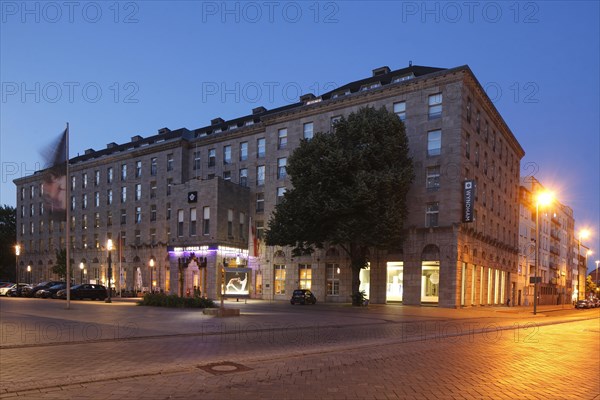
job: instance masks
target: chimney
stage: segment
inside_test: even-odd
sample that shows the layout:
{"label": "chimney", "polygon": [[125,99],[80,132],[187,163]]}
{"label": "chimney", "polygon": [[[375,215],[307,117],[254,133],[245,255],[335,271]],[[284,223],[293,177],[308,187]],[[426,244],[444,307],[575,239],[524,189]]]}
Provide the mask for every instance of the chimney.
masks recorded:
{"label": "chimney", "polygon": [[377,68],[372,70],[372,76],[377,76],[386,74],[390,73],[390,69],[388,66],[384,66],[384,67]]}
{"label": "chimney", "polygon": [[211,120],[211,124],[212,126],[224,123],[225,122],[222,118],[218,117],[216,118]]}
{"label": "chimney", "polygon": [[261,114],[267,111],[265,107],[259,106],[261,107],[257,107],[252,110],[252,114],[254,115]]}
{"label": "chimney", "polygon": [[94,149],[90,148],[88,149],[86,149],[84,153],[86,155],[93,153],[94,153]]}

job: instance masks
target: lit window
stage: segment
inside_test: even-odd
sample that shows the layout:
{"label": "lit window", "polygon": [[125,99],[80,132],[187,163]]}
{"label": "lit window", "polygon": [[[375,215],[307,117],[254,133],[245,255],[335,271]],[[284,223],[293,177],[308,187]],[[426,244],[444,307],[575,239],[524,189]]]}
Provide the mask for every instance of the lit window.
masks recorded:
{"label": "lit window", "polygon": [[311,265],[309,264],[299,264],[299,288],[302,289],[311,289],[312,277],[312,272]]}
{"label": "lit window", "polygon": [[329,263],[326,266],[327,288],[327,295],[334,296],[339,295],[339,285],[340,281],[339,279],[340,271],[339,264]]}
{"label": "lit window", "polygon": [[276,265],[278,264],[274,265],[275,274],[275,279],[274,283],[275,287],[275,294],[278,295],[284,295],[285,293],[286,268],[286,266],[284,265]]}

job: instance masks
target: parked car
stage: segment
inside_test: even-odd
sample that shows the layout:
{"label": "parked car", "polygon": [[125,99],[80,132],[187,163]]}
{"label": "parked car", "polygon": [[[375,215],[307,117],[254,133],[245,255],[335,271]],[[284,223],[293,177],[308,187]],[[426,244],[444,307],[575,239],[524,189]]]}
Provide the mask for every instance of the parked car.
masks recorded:
{"label": "parked car", "polygon": [[[107,290],[105,286],[97,284],[79,284],[71,287],[70,291],[71,295],[71,299],[84,299],[88,298],[93,300],[94,299],[104,300],[107,296]],[[66,288],[58,291],[56,295],[57,298],[67,299],[66,298],[67,293]]]}
{"label": "parked car", "polygon": [[290,302],[292,305],[297,304],[316,304],[317,300],[311,291],[307,289],[298,289],[293,292]]}
{"label": "parked car", "polygon": [[588,300],[580,300],[575,304],[575,308],[586,309],[591,308],[591,306]]}
{"label": "parked car", "polygon": [[66,289],[66,283],[62,283],[55,285],[48,288],[38,290],[35,294],[34,296],[40,298],[56,298],[57,293],[59,290]]}
{"label": "parked car", "polygon": [[21,283],[17,284],[19,285],[13,285],[13,287],[9,288],[5,296],[12,297],[18,297],[22,296],[23,287],[24,288],[30,286],[29,284]]}
{"label": "parked car", "polygon": [[16,287],[16,283],[6,282],[0,285],[0,295],[5,296],[7,296],[8,291],[12,288]]}
{"label": "parked car", "polygon": [[26,297],[34,297],[35,293],[39,290],[48,288],[64,282],[60,281],[45,281],[38,284],[29,286],[23,288],[23,292],[22,295]]}

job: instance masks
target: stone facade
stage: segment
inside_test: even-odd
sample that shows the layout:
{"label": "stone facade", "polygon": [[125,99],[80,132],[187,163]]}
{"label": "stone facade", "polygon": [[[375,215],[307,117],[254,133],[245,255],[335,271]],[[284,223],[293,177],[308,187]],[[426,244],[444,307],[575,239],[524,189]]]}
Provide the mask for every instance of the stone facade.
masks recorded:
{"label": "stone facade", "polygon": [[[72,258],[77,265],[83,259],[91,278],[105,283],[106,238],[121,239],[119,250],[124,278],[115,281],[126,288],[164,290],[185,295],[190,286],[200,286],[204,294],[217,297],[226,266],[251,268],[250,297],[287,301],[294,288],[310,287],[321,302],[349,302],[351,279],[348,257],[339,249],[330,248],[306,257],[293,258],[290,249],[266,247],[262,239],[269,217],[290,182],[285,172],[286,161],[303,136],[329,131],[336,119],[366,106],[394,110],[404,121],[417,176],[408,194],[407,240],[402,250],[370,254],[370,267],[362,276],[363,287],[374,304],[400,300],[406,304],[431,303],[446,307],[499,304],[510,297],[514,303],[517,291],[519,186],[520,160],[525,153],[468,67],[445,69],[412,66],[394,71],[380,67],[368,78],[351,83],[319,97],[304,94],[298,103],[270,110],[259,107],[247,116],[228,121],[216,117],[209,126],[190,131],[161,129],[158,134],[147,138],[136,137],[124,145],[111,144],[104,150],[92,151],[71,160],[70,175],[75,178],[72,241]],[[33,203],[36,212],[41,198],[34,193],[40,190],[41,173],[15,180],[18,194],[18,240],[24,246],[23,265],[35,264],[37,280],[49,277],[48,267],[64,233],[39,224],[46,217],[28,211]],[[463,223],[465,180],[474,182],[473,222]],[[208,234],[204,234],[203,212],[207,206],[210,214]],[[127,165],[127,177],[121,182],[121,165]],[[121,187],[126,187],[126,202],[120,203]],[[188,203],[188,195],[197,191],[196,203]],[[83,173],[88,175],[87,187],[82,187]],[[191,230],[194,211],[196,216],[196,231]],[[82,209],[83,195],[88,195],[86,209]],[[113,169],[112,183],[107,177],[109,167]],[[96,171],[100,172],[100,183],[94,184]],[[142,170],[140,177],[135,173],[140,162]],[[151,258],[156,260],[153,270],[148,263]],[[111,189],[112,205],[106,200]],[[87,214],[87,227],[82,222]]]}

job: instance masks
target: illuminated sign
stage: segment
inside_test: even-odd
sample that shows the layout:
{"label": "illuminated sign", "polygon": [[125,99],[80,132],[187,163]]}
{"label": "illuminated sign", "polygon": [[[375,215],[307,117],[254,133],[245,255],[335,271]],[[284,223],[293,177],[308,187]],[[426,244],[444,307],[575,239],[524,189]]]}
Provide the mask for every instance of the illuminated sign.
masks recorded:
{"label": "illuminated sign", "polygon": [[223,285],[225,297],[232,297],[237,298],[249,296],[250,281],[252,269],[248,268],[224,268],[224,280]]}
{"label": "illuminated sign", "polygon": [[474,208],[474,198],[475,180],[468,180],[464,182],[464,197],[463,218],[463,222],[468,223],[473,222],[474,218],[473,212]]}

